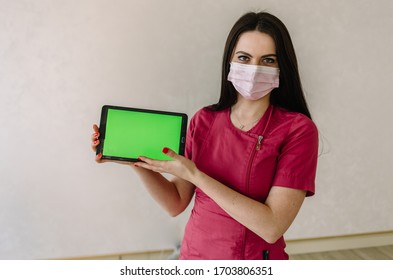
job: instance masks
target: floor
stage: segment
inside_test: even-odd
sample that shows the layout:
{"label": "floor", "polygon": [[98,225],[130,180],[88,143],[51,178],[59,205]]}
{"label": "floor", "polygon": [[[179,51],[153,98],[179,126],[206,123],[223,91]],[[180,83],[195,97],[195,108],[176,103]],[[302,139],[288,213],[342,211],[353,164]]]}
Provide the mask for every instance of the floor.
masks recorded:
{"label": "floor", "polygon": [[[386,246],[365,248],[346,250],[341,250],[324,252],[289,255],[289,260],[393,260],[393,245]],[[178,255],[171,250],[167,250],[165,251],[148,253],[115,255],[108,256],[77,258],[80,259],[102,259],[109,260],[107,259],[116,260],[154,260],[173,259],[177,259]]]}
{"label": "floor", "polygon": [[393,260],[393,245],[389,245],[387,246],[375,247],[365,248],[346,250],[333,251],[314,253],[300,254],[290,255],[290,260]]}

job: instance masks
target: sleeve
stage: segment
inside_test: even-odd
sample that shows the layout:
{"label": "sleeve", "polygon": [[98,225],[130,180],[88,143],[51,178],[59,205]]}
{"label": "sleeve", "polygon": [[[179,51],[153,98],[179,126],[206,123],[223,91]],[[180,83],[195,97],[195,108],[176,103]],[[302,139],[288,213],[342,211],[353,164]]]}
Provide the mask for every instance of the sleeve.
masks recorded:
{"label": "sleeve", "polygon": [[215,114],[210,110],[206,106],[196,112],[190,121],[186,136],[185,157],[195,162],[198,152],[200,148],[203,144],[212,126],[214,119]]}
{"label": "sleeve", "polygon": [[273,186],[279,186],[292,188],[307,191],[306,196],[312,196],[315,192],[315,182],[318,153],[318,131],[314,123],[306,117],[302,115],[298,115],[293,122],[281,149],[281,152],[278,158],[276,173],[273,182]]}
{"label": "sleeve", "polygon": [[196,118],[195,114],[191,119],[190,122],[189,126],[187,130],[186,137],[185,156],[187,158],[191,160],[193,159],[192,156],[192,149],[194,134]]}

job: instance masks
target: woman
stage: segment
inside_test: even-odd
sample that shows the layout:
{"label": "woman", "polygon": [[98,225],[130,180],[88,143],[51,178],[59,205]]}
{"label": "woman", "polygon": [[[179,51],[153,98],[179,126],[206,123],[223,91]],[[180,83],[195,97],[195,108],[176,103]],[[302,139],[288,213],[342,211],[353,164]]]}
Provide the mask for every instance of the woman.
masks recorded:
{"label": "woman", "polygon": [[[236,22],[229,35],[226,43],[223,62],[221,95],[218,103],[198,111],[191,120],[187,136],[185,158],[165,147],[162,152],[171,157],[173,161],[157,161],[142,156],[133,167],[154,199],[172,216],[180,214],[189,204],[195,192],[194,207],[186,227],[180,255],[181,259],[286,259],[284,234],[295,218],[305,197],[314,194],[318,144],[318,133],[309,113],[301,87],[296,58],[289,33],[283,23],[273,15],[264,12],[245,14]],[[94,124],[93,149],[98,145],[98,127]],[[168,173],[174,175],[173,180],[168,180],[159,173]],[[102,162],[100,154],[95,160]]]}

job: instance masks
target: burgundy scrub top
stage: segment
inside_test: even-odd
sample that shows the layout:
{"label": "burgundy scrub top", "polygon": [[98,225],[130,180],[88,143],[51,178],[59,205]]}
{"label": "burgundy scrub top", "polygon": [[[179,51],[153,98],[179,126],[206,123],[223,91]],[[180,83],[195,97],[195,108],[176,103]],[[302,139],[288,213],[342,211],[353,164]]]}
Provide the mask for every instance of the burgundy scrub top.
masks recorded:
{"label": "burgundy scrub top", "polygon": [[[318,135],[317,128],[311,120],[302,114],[287,111],[281,108],[270,105],[261,120],[250,131],[243,131],[232,125],[230,118],[230,109],[219,111],[212,111],[206,108],[199,110],[191,120],[187,136],[186,156],[193,161],[201,171],[231,188],[249,197],[264,203],[272,186],[286,187],[306,191],[307,196],[313,195],[315,190],[315,181],[318,150]],[[230,216],[202,191],[197,186],[195,192],[195,203],[185,231],[179,259],[262,259],[264,250],[269,250],[269,259],[288,259],[285,249],[285,242],[283,236],[275,244],[270,244],[235,220]]]}

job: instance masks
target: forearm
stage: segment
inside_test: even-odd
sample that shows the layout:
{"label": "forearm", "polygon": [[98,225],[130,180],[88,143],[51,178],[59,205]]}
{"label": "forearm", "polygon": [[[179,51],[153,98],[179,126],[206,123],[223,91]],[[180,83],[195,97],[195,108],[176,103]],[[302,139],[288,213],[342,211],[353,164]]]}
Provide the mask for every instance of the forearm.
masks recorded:
{"label": "forearm", "polygon": [[167,150],[166,154],[174,160],[168,161],[159,161],[150,159],[145,157],[141,157],[142,161],[136,165],[157,172],[167,172],[179,178],[185,187],[179,188],[185,195],[180,194],[180,197],[186,197],[191,198],[193,192],[194,186],[198,186],[202,191],[212,199],[232,217],[240,223],[270,243],[274,243],[277,239],[283,235],[295,218],[300,208],[305,196],[305,191],[277,186],[272,186],[268,196],[264,203],[255,200],[239,193],[200,171],[192,161],[176,154],[171,150]]}
{"label": "forearm", "polygon": [[169,180],[159,173],[144,169],[144,168],[133,167],[146,189],[155,201],[167,212],[172,216],[175,216],[181,213],[187,206],[189,202],[184,196],[182,197],[178,190],[176,183]]}
{"label": "forearm", "polygon": [[263,238],[267,238],[268,234],[266,231],[272,227],[272,218],[268,207],[261,203],[251,199],[241,194],[226,186],[202,172],[197,172],[192,182],[199,187],[204,193],[212,199],[224,210],[232,217],[240,223]]}
{"label": "forearm", "polygon": [[192,182],[196,185],[207,195],[212,199],[225,211],[236,220],[268,242],[273,243],[283,235],[293,220],[297,212],[291,216],[283,216],[275,213],[269,205],[255,200],[244,195],[230,188],[210,177],[201,171],[195,173]]}

